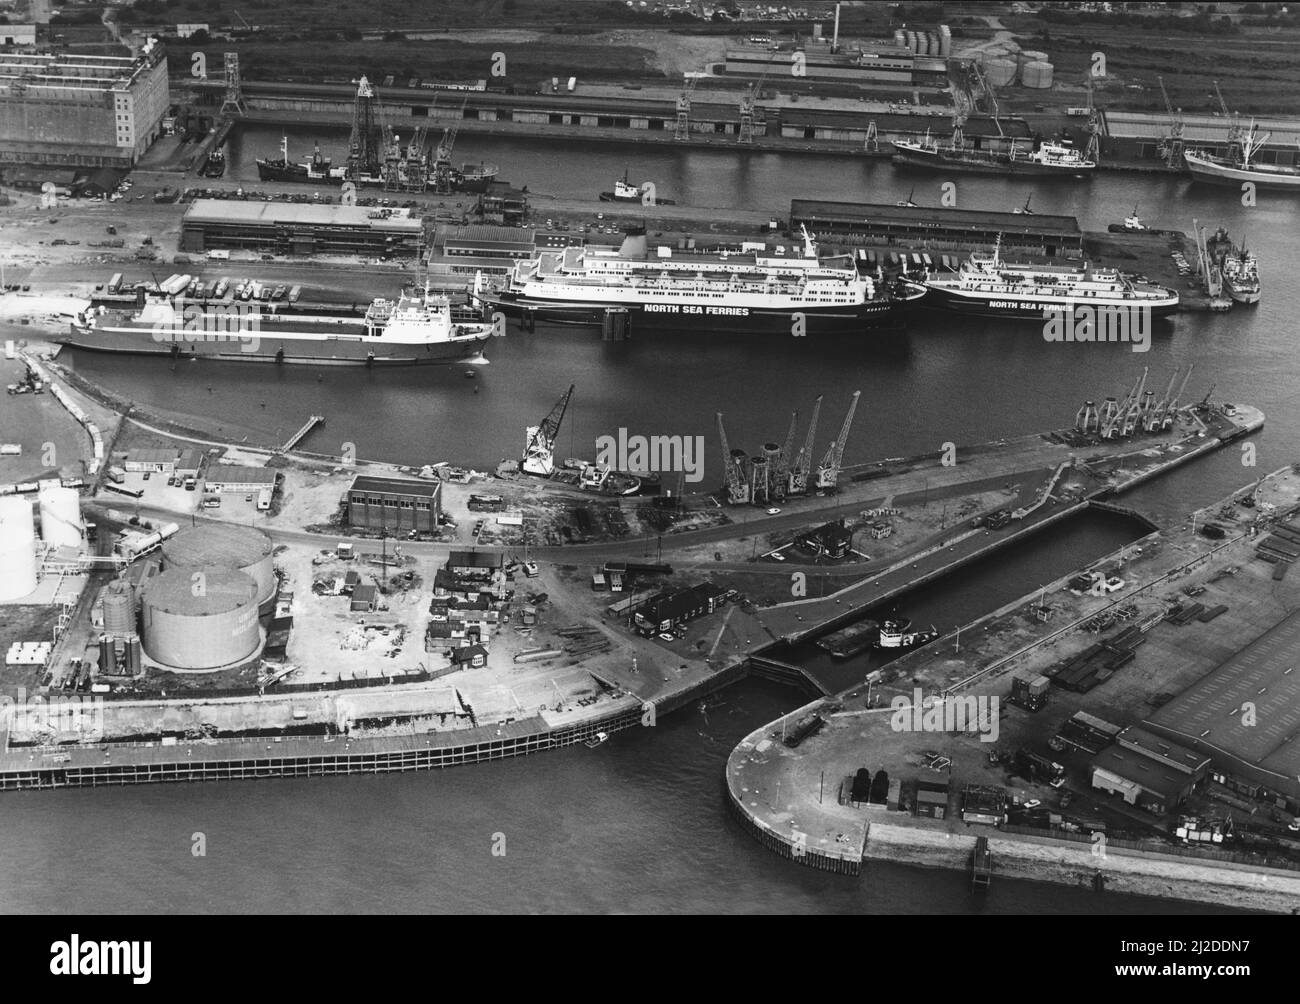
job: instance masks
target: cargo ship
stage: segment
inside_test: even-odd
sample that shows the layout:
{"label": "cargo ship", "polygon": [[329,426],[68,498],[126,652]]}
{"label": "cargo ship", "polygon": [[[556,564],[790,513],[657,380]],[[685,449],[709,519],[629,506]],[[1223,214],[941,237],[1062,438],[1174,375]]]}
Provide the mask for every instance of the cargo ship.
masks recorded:
{"label": "cargo ship", "polygon": [[828,652],[837,659],[849,658],[873,647],[880,637],[880,624],[873,620],[864,620],[835,631],[816,640],[817,646]]}
{"label": "cargo ship", "polygon": [[216,148],[209,153],[201,170],[202,176],[210,178],[220,178],[225,174],[226,164],[225,154],[223,148]]}
{"label": "cargo ship", "polygon": [[499,167],[494,164],[481,163],[477,164],[463,163],[453,175],[453,187],[460,192],[478,194],[487,192],[491,184],[496,178],[499,172]]}
{"label": "cargo ship", "polygon": [[1208,243],[1207,252],[1212,260],[1218,264],[1221,281],[1221,291],[1236,302],[1244,304],[1256,304],[1261,300],[1262,289],[1256,256],[1243,246],[1239,247],[1232,241],[1225,229],[1220,228]]}
{"label": "cargo ship", "polygon": [[67,334],[51,336],[51,341],[93,351],[256,362],[367,365],[411,365],[469,361],[481,363],[484,344],[493,333],[493,324],[453,309],[447,298],[426,292],[420,296],[401,295],[396,301],[376,298],[362,317],[301,313],[257,305],[208,303],[163,297],[150,298],[136,311],[113,311],[102,307],[88,309],[75,317]]}
{"label": "cargo ship", "polygon": [[928,133],[919,140],[895,140],[892,162],[898,166],[965,173],[1053,177],[1072,179],[1092,177],[1097,165],[1079,153],[1068,140],[1044,141],[1035,149],[1020,146],[1014,139],[1007,151],[982,150],[964,146],[955,138],[947,144],[940,143]]}
{"label": "cargo ship", "polygon": [[[641,187],[630,184],[628,180],[628,173],[626,169],[623,178],[616,181],[613,191],[600,192],[599,197],[600,201],[609,202],[630,202],[641,203],[646,200],[646,194]],[[675,200],[659,197],[656,193],[653,199],[646,204],[654,205],[675,205]]]}
{"label": "cargo ship", "polygon": [[1163,317],[1179,309],[1179,292],[1151,283],[1135,281],[1114,269],[1070,264],[1011,263],[1001,260],[999,240],[992,253],[975,252],[953,273],[930,272],[923,283],[927,291],[925,305],[967,314],[1042,319],[1046,310],[1074,310],[1077,306],[1096,309],[1146,308],[1152,317]]}
{"label": "cargo ship", "polygon": [[1257,163],[1255,157],[1261,146],[1269,139],[1271,132],[1258,136],[1256,125],[1252,123],[1250,128],[1230,143],[1228,156],[1221,157],[1200,151],[1184,150],[1184,164],[1194,181],[1240,189],[1244,182],[1252,182],[1258,190],[1300,192],[1300,166]]}
{"label": "cargo ship", "polygon": [[284,181],[317,184],[342,185],[346,169],[331,167],[331,160],[321,154],[319,144],[315,144],[311,160],[304,163],[293,163],[289,161],[287,150],[287,136],[283,136],[281,147],[281,155],[279,159],[257,158],[256,163],[259,179],[263,181]]}
{"label": "cargo ship", "polygon": [[649,256],[643,227],[629,230],[619,251],[581,246],[539,251],[535,258],[517,263],[503,289],[490,289],[480,274],[474,282],[474,299],[486,308],[508,316],[555,323],[606,324],[612,315],[625,318],[628,329],[700,330],[709,332],[795,334],[854,333],[900,321],[905,307],[925,295],[925,287],[905,279],[887,282],[859,274],[849,255],[821,258],[813,237],[803,228],[803,253],[779,254],[771,251],[696,253],[657,247],[655,256]]}

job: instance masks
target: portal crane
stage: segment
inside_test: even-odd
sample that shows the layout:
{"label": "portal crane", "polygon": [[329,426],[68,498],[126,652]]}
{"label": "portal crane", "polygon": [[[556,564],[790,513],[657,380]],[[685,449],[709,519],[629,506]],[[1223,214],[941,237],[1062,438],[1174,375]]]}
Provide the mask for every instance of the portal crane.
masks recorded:
{"label": "portal crane", "polygon": [[811,420],[803,446],[791,469],[789,476],[789,494],[801,494],[807,491],[810,479],[810,471],[817,427],[823,396],[818,396],[815,403]]}
{"label": "portal crane", "polygon": [[576,385],[571,385],[568,390],[556,404],[546,418],[539,425],[526,428],[526,445],[521,467],[524,472],[549,477],[554,471],[554,452],[560,427]]}
{"label": "portal crane", "polygon": [[1110,439],[1122,433],[1123,425],[1131,402],[1138,392],[1139,378],[1119,405],[1112,412],[1107,407],[1104,423],[1101,429],[1101,435],[1103,439]]}
{"label": "portal crane", "polygon": [[820,489],[833,490],[836,486],[841,467],[843,455],[851,425],[861,393],[861,391],[855,391],[837,439],[831,444],[816,471],[816,487]]}
{"label": "portal crane", "polygon": [[1175,111],[1169,96],[1162,77],[1157,77],[1169,119],[1169,135],[1160,141],[1159,148],[1160,155],[1170,169],[1181,169],[1184,142],[1183,135],[1185,125],[1180,111]]}
{"label": "portal crane", "polygon": [[792,411],[791,420],[783,446],[778,458],[779,469],[771,473],[771,482],[778,498],[782,498],[786,495],[792,468],[792,453],[798,418],[798,410]]}
{"label": "portal crane", "polygon": [[1144,427],[1146,432],[1153,433],[1158,432],[1164,428],[1164,420],[1169,410],[1173,389],[1179,373],[1179,367],[1175,367],[1171,375],[1164,394],[1151,410],[1145,417]]}
{"label": "portal crane", "polygon": [[1240,144],[1244,132],[1237,114],[1230,111],[1222,95],[1217,81],[1213,81],[1214,91],[1223,114],[1228,121],[1228,144]]}
{"label": "portal crane", "polygon": [[744,504],[750,501],[748,480],[742,476],[730,451],[723,423],[723,416],[722,412],[717,412],[716,417],[720,441],[723,454],[725,477],[725,487],[728,504]]}
{"label": "portal crane", "polygon": [[1177,392],[1170,401],[1169,407],[1162,424],[1162,428],[1167,429],[1171,428],[1176,420],[1180,401],[1184,393],[1195,363],[1191,363],[1185,374]]}
{"label": "portal crane", "polygon": [[747,85],[741,99],[739,110],[739,143],[752,143],[755,105],[763,83],[766,79],[778,54],[778,50],[773,50],[758,80]]}
{"label": "portal crane", "polygon": [[689,138],[689,120],[692,95],[696,85],[698,77],[693,73],[685,73],[683,88],[677,99],[676,106],[676,120],[674,134],[674,141],[683,141]]}
{"label": "portal crane", "polygon": [[1088,138],[1083,155],[1084,159],[1096,164],[1100,163],[1100,143],[1101,125],[1100,116],[1094,102],[1092,74],[1090,72],[1086,77],[1088,121],[1086,126]]}
{"label": "portal crane", "polygon": [[1133,435],[1140,421],[1142,410],[1142,404],[1145,394],[1145,389],[1149,371],[1149,367],[1145,367],[1143,371],[1136,390],[1125,403],[1126,407],[1121,409],[1123,420],[1121,433],[1125,438]]}

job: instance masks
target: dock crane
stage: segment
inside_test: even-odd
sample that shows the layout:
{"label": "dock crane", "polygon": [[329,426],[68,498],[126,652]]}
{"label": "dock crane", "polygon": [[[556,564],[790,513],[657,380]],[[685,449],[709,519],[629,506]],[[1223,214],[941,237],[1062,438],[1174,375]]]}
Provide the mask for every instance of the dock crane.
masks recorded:
{"label": "dock crane", "polygon": [[726,500],[728,504],[744,504],[750,501],[749,481],[744,476],[730,450],[723,423],[723,413],[717,412],[716,417],[724,463]]}
{"label": "dock crane", "polygon": [[1178,389],[1171,400],[1166,413],[1162,421],[1162,429],[1170,429],[1176,421],[1179,405],[1194,367],[1194,362],[1188,368]]}
{"label": "dock crane", "polygon": [[834,490],[836,487],[846,443],[861,391],[855,391],[837,439],[831,444],[816,471],[816,488],[826,490]]}
{"label": "dock crane", "polygon": [[1165,391],[1163,395],[1144,417],[1144,429],[1149,433],[1155,433],[1161,431],[1164,427],[1164,419],[1168,413],[1175,383],[1178,377],[1179,367],[1175,367],[1170,377]]}
{"label": "dock crane", "polygon": [[1194,410],[1198,412],[1205,412],[1209,410],[1210,406],[1210,400],[1213,393],[1217,386],[1217,383],[1212,383],[1206,394],[1198,404],[1194,406]]}
{"label": "dock crane", "polygon": [[1169,96],[1162,77],[1157,77],[1169,119],[1169,134],[1159,142],[1158,151],[1168,167],[1173,171],[1181,168],[1184,143],[1183,136],[1185,124],[1180,111],[1175,111]]}
{"label": "dock crane", "polygon": [[741,99],[739,109],[739,142],[748,144],[753,142],[754,111],[756,102],[764,82],[768,76],[779,51],[775,49],[769,57],[768,61],[758,79],[747,85]]}
{"label": "dock crane", "polygon": [[1146,395],[1146,384],[1149,372],[1149,367],[1145,367],[1135,390],[1125,402],[1125,407],[1120,410],[1123,420],[1121,435],[1127,437],[1133,435],[1141,419],[1143,402]]}
{"label": "dock crane", "polygon": [[1088,139],[1083,154],[1084,159],[1096,164],[1100,164],[1100,136],[1102,129],[1100,114],[1094,103],[1093,84],[1092,76],[1089,72],[1086,76],[1088,122],[1086,128]]}
{"label": "dock crane", "polygon": [[698,75],[688,71],[684,76],[683,88],[676,101],[676,118],[674,136],[674,141],[683,141],[689,138],[689,120],[692,95],[697,83]]}
{"label": "dock crane", "polygon": [[1240,144],[1243,137],[1244,130],[1240,123],[1237,113],[1230,111],[1222,95],[1217,81],[1213,82],[1214,91],[1224,116],[1228,121],[1228,145]]}
{"label": "dock crane", "polygon": [[1102,439],[1111,439],[1122,434],[1123,426],[1131,402],[1137,394],[1141,378],[1138,379],[1119,405],[1115,407],[1113,411],[1108,407],[1103,413],[1103,421],[1100,431]]}
{"label": "dock crane", "polygon": [[771,473],[771,482],[775,490],[775,494],[778,499],[783,498],[787,493],[792,466],[792,453],[798,418],[798,411],[794,410],[791,415],[791,419],[787,434],[778,458],[779,469]]}
{"label": "dock crane", "polygon": [[801,494],[807,491],[810,479],[811,460],[815,442],[815,438],[823,396],[818,396],[815,402],[811,420],[803,446],[791,467],[788,482],[790,494]]}
{"label": "dock crane", "polygon": [[526,431],[526,446],[520,469],[527,473],[549,477],[554,471],[554,452],[560,427],[576,385],[570,385],[568,390],[538,426],[528,427]]}
{"label": "dock crane", "polygon": [[443,135],[435,150],[433,165],[433,177],[435,193],[443,195],[451,194],[455,185],[455,173],[452,161],[452,155],[458,132],[459,124],[463,119],[467,98],[464,98],[459,111],[449,126],[444,129]]}

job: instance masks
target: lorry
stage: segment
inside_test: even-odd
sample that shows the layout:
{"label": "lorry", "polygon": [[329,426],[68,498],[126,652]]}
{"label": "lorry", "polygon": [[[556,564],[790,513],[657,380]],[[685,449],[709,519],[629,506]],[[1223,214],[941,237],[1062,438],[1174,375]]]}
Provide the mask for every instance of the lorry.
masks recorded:
{"label": "lorry", "polygon": [[272,500],[272,489],[268,488],[262,488],[259,492],[256,504],[258,510],[265,511],[270,509]]}
{"label": "lorry", "polygon": [[111,482],[119,485],[125,483],[125,479],[126,473],[124,469],[120,467],[114,466],[107,468],[106,475]]}
{"label": "lorry", "polygon": [[1065,766],[1022,747],[1016,752],[1013,762],[1013,770],[1016,775],[1024,777],[1032,781],[1044,781],[1054,788],[1060,788],[1065,782]]}

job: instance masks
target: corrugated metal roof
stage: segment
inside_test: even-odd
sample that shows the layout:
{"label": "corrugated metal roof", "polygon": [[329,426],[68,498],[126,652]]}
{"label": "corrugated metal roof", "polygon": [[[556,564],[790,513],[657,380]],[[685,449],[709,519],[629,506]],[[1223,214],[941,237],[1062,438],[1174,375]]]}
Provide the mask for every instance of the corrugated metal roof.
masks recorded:
{"label": "corrugated metal roof", "polygon": [[206,477],[207,483],[250,484],[273,484],[275,480],[275,472],[265,468],[235,465],[217,465],[209,468]]}
{"label": "corrugated metal roof", "polygon": [[392,494],[411,495],[429,498],[436,496],[440,490],[440,482],[436,481],[387,478],[366,475],[362,475],[355,478],[349,490],[353,492],[362,491],[383,494]]}
{"label": "corrugated metal roof", "polygon": [[372,218],[370,214],[376,211],[361,207],[299,204],[257,201],[198,199],[185,211],[183,224],[212,223],[299,227],[322,226],[344,226],[415,233],[422,231],[420,220],[404,217]]}
{"label": "corrugated metal roof", "polygon": [[[1108,136],[1116,138],[1158,139],[1168,134],[1169,125],[1168,116],[1163,114],[1122,111],[1106,111],[1105,117]],[[1183,114],[1184,130],[1183,137],[1185,142],[1226,143],[1230,121],[1222,116]],[[1300,118],[1258,118],[1254,120],[1260,135],[1271,132],[1267,147],[1293,146],[1300,141]],[[1242,116],[1240,124],[1248,127],[1251,120]]]}
{"label": "corrugated metal roof", "polygon": [[796,199],[791,202],[790,219],[838,221],[878,225],[917,226],[982,227],[1021,234],[1081,234],[1076,217],[1041,214],[1029,214],[931,207],[905,207],[883,204],[867,204]]}

